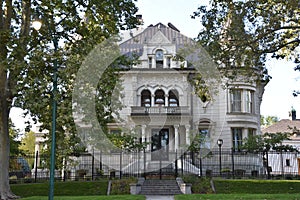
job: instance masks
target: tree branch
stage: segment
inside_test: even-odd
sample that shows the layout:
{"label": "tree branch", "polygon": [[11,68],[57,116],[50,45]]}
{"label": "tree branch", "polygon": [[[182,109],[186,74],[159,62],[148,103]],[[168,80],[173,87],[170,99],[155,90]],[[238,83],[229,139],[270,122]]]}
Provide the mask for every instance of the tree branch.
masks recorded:
{"label": "tree branch", "polygon": [[300,43],[300,40],[299,39],[295,39],[295,40],[289,42],[279,45],[273,49],[269,50],[263,50],[260,52],[265,53],[274,53],[287,46],[294,43]]}
{"label": "tree branch", "polygon": [[273,29],[271,29],[264,33],[265,34],[260,35],[253,41],[250,43],[255,42],[253,43],[257,42],[263,38],[269,35],[270,34],[280,30],[296,29],[300,29],[300,26],[282,26],[284,27],[280,27]]}
{"label": "tree branch", "polygon": [[6,0],[5,3],[6,3],[7,11],[6,18],[4,24],[4,30],[7,30],[7,32],[10,28],[12,16],[13,10],[12,4],[12,0]]}

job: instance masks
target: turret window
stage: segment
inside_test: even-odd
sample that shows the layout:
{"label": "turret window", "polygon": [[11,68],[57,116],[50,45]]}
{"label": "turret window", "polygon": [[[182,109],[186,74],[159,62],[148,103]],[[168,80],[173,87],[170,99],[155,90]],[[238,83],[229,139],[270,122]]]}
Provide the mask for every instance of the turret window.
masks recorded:
{"label": "turret window", "polygon": [[230,92],[230,106],[229,108],[230,112],[235,112],[250,113],[254,113],[254,91],[246,89],[231,89]]}
{"label": "turret window", "polygon": [[157,50],[155,55],[156,63],[156,68],[163,68],[163,64],[164,56],[163,50],[159,50],[161,49]]}

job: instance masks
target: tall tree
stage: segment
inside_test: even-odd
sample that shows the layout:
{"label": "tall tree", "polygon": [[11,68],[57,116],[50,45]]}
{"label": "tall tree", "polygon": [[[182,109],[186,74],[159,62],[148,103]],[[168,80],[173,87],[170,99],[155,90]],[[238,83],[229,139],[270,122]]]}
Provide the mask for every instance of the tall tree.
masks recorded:
{"label": "tall tree", "polygon": [[[9,161],[9,151],[10,147],[9,138],[8,118],[11,106],[15,105],[28,110],[28,114],[34,116],[34,120],[39,121],[44,124],[42,128],[50,130],[51,114],[51,109],[53,61],[56,60],[59,67],[58,74],[58,93],[54,96],[59,103],[57,113],[57,130],[58,140],[66,137],[62,134],[66,132],[73,134],[75,133],[71,110],[72,106],[71,96],[72,85],[81,62],[91,49],[106,38],[118,33],[120,30],[133,28],[137,23],[136,17],[134,16],[137,10],[132,0],[104,0],[100,1],[94,0],[76,0],[72,1],[56,0],[48,0],[44,1],[32,0],[2,0],[0,3],[0,158],[1,162],[0,167],[0,199],[4,200],[17,198],[11,191],[9,185],[8,173]],[[38,16],[43,23],[43,28],[38,32],[31,29],[31,21]],[[54,38],[60,42],[57,51],[53,51],[53,47],[52,43]],[[71,135],[70,138],[75,137]]]}
{"label": "tall tree", "polygon": [[261,126],[266,127],[267,127],[279,121],[278,117],[274,116],[265,116],[261,115]]}
{"label": "tall tree", "polygon": [[21,140],[20,150],[21,150],[28,155],[34,155],[35,151],[35,138],[36,140],[35,133],[32,131],[28,131],[30,132],[26,132],[24,137]]}
{"label": "tall tree", "polygon": [[9,122],[9,128],[10,144],[10,155],[15,156],[19,155],[23,153],[21,149],[19,148],[21,144],[20,137],[20,130],[16,128],[14,124],[13,124],[10,119]]}
{"label": "tall tree", "polygon": [[292,0],[288,1],[282,0],[249,0],[245,1],[231,0],[211,0],[209,6],[202,6],[194,13],[193,18],[200,17],[204,28],[199,34],[198,38],[200,42],[208,51],[216,62],[230,67],[255,67],[264,70],[265,78],[269,78],[264,67],[267,53],[276,58],[287,58],[299,63],[299,55],[296,50],[299,45],[300,15],[300,4],[298,0]]}

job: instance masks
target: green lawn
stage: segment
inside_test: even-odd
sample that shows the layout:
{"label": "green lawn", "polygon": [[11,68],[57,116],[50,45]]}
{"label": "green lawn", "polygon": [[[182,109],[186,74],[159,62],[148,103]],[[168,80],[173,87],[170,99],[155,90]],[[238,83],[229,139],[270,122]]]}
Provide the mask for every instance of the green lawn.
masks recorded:
{"label": "green lawn", "polygon": [[299,193],[300,195],[300,181],[298,180],[244,180],[240,179],[232,180],[221,179],[217,179],[214,182],[217,194],[288,194]]}
{"label": "green lawn", "polygon": [[[200,200],[205,199],[213,200],[226,199],[230,200],[234,199],[245,200],[249,199],[260,200],[300,200],[300,181],[294,180],[245,180],[241,179],[237,180],[219,179],[215,179],[214,182],[217,194],[204,194],[182,195],[175,196],[175,200]],[[123,195],[114,195],[106,196],[107,192],[108,180],[77,182],[55,182],[55,200],[69,200],[73,199],[94,200],[111,200],[115,199],[130,200],[145,200],[145,196],[133,195],[129,195],[129,190],[128,186],[132,179],[125,179],[121,181],[117,180],[113,181],[115,185],[114,187],[116,191],[122,192]],[[47,183],[38,183],[34,184],[15,184],[11,185],[12,191],[17,195],[22,197],[22,200],[47,200],[49,184]]]}
{"label": "green lawn", "polygon": [[200,194],[194,194],[192,195],[181,195],[175,196],[175,200],[300,200],[300,194],[210,194],[206,195]]}
{"label": "green lawn", "polygon": [[[102,180],[104,181],[83,182],[77,181],[79,182],[55,182],[54,195],[57,196],[89,196],[102,195],[106,195],[107,193],[108,180]],[[50,183],[35,183],[31,184],[15,184],[11,185],[11,191],[18,196],[22,197],[43,196],[48,196],[49,184]]]}
{"label": "green lawn", "polygon": [[[118,199],[125,200],[145,200],[145,196],[135,195],[114,195],[110,196],[55,196],[54,199],[57,200],[120,200]],[[23,198],[20,200],[46,200],[49,198],[45,196],[41,197],[31,197]]]}

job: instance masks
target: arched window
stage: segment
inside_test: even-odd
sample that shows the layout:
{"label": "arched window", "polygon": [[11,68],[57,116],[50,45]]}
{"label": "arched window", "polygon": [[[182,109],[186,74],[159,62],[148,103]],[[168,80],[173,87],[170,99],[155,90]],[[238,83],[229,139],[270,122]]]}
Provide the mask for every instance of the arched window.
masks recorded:
{"label": "arched window", "polygon": [[210,149],[211,147],[211,140],[210,136],[211,128],[212,125],[210,121],[206,119],[202,119],[199,123],[199,127],[198,131],[199,131],[200,146],[201,148],[205,148]]}
{"label": "arched window", "polygon": [[178,107],[179,105],[179,96],[177,90],[172,90],[170,91],[169,92],[169,102],[168,102],[170,107]]}
{"label": "arched window", "polygon": [[151,107],[151,92],[148,90],[143,90],[141,94],[141,106],[144,107]]}
{"label": "arched window", "polygon": [[160,50],[157,50],[155,54],[156,64],[156,68],[163,68],[163,61],[164,55],[163,50],[159,49]]}
{"label": "arched window", "polygon": [[163,90],[160,89],[156,91],[155,94],[155,104],[158,105],[165,105],[165,94]]}

